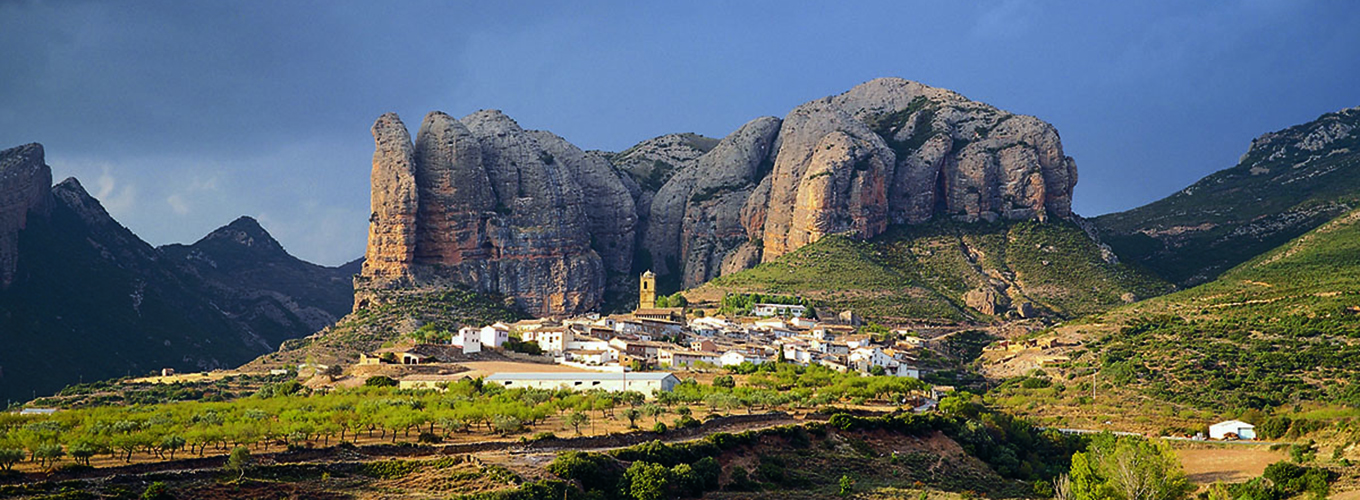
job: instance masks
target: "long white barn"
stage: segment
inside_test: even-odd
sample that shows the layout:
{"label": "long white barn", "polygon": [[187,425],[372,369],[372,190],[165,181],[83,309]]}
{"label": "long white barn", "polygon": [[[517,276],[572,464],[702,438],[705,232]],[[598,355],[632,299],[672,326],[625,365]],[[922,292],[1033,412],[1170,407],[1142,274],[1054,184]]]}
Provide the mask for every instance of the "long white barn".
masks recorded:
{"label": "long white barn", "polygon": [[498,385],[508,388],[568,389],[582,391],[597,389],[614,392],[625,391],[636,391],[649,396],[656,392],[672,390],[680,381],[674,374],[665,372],[613,373],[591,372],[572,373],[497,373],[484,378],[485,383]]}

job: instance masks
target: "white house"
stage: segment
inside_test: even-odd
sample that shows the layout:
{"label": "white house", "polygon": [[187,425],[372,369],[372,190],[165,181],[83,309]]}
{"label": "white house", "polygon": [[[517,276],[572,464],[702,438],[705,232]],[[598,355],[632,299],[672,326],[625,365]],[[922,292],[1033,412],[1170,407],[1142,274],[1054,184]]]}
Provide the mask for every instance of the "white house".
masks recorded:
{"label": "white house", "polygon": [[754,304],[752,312],[754,315],[762,317],[779,316],[783,316],[802,317],[806,311],[806,307],[799,305],[775,304],[763,304]]}
{"label": "white house", "polygon": [[636,391],[646,395],[662,391],[671,391],[680,381],[673,373],[660,372],[606,373],[598,372],[575,372],[571,373],[497,373],[484,378],[486,384],[495,384],[510,388],[571,389],[581,391],[599,389],[613,392],[622,391]]}
{"label": "white house", "polygon": [[574,336],[571,340],[566,343],[564,350],[588,350],[592,351],[605,350],[610,348],[609,342],[604,340],[591,337],[581,336]]}
{"label": "white house", "polygon": [[746,350],[732,349],[724,352],[720,358],[720,365],[725,366],[739,365],[744,362],[748,362],[754,364],[760,364],[765,362],[768,358],[751,353]]}
{"label": "white house", "polygon": [[493,348],[501,348],[509,339],[509,330],[508,325],[498,324],[486,326],[480,329],[480,344]]}
{"label": "white house", "polygon": [[1211,425],[1209,429],[1209,435],[1211,439],[1231,439],[1254,440],[1256,436],[1254,429],[1254,425],[1244,422],[1236,420],[1230,420]]}
{"label": "white house", "polygon": [[463,327],[453,334],[451,340],[451,344],[458,347],[461,347],[464,354],[481,353],[481,333],[480,329],[469,327]]}
{"label": "white house", "polygon": [[685,366],[692,366],[696,363],[700,362],[718,365],[721,361],[720,355],[714,352],[694,351],[682,349],[663,348],[658,350],[658,363],[664,366],[670,366],[674,367]]}
{"label": "white house", "polygon": [[561,352],[567,350],[574,339],[574,334],[571,329],[565,328],[554,328],[550,329],[541,329],[537,331],[536,340],[542,350],[546,352]]}

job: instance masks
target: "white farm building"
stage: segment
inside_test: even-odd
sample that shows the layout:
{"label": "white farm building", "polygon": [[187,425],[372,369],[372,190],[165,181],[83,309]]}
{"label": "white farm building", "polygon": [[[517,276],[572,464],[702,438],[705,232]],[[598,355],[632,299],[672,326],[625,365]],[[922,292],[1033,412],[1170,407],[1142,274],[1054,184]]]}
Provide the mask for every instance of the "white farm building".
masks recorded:
{"label": "white farm building", "polygon": [[1254,429],[1254,425],[1244,422],[1236,420],[1230,420],[1211,425],[1209,428],[1209,437],[1216,440],[1231,439],[1254,440],[1256,436]]}
{"label": "white farm building", "polygon": [[598,389],[614,392],[625,391],[636,391],[646,395],[662,391],[671,391],[680,381],[674,374],[665,372],[617,373],[587,372],[571,373],[497,373],[484,378],[485,383],[498,385],[508,388],[569,389],[583,391]]}

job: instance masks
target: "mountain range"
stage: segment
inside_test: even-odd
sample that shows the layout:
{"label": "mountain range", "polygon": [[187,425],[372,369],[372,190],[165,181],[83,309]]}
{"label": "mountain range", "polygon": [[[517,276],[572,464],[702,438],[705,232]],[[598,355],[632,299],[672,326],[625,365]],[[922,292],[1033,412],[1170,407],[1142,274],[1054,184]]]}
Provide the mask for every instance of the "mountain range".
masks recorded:
{"label": "mountain range", "polygon": [[245,216],[190,245],[151,246],[120,224],[72,177],[53,186],[41,144],[31,144],[0,151],[0,399],[25,399],[57,390],[68,384],[134,375],[171,367],[183,371],[233,367],[277,348],[284,340],[307,335],[334,322],[352,306],[352,275],[358,271],[358,262],[335,268],[306,263],[289,255],[256,221]]}
{"label": "mountain range", "polygon": [[798,106],[782,118],[757,117],[720,140],[687,133],[660,136],[618,153],[582,150],[551,132],[526,130],[500,111],[480,111],[459,119],[432,111],[413,135],[395,114],[382,115],[375,124],[369,243],[363,259],[332,269],[295,259],[255,221],[245,216],[189,245],[150,246],[119,224],[73,178],[54,185],[40,145],[30,144],[0,153],[0,397],[29,396],[83,380],[145,373],[159,368],[200,369],[235,366],[261,355],[287,365],[315,353],[342,360],[424,323],[447,327],[484,320],[629,308],[639,272],[655,270],[666,293],[684,289],[694,302],[713,303],[729,292],[799,294],[835,310],[852,309],[880,321],[972,324],[1038,317],[1065,319],[1140,308],[1126,304],[1207,282],[1353,209],[1360,184],[1354,168],[1360,111],[1350,108],[1256,139],[1239,164],[1149,206],[1087,220],[1070,211],[1077,172],[1054,127],[1036,118],[1009,113],[943,89],[889,77]]}

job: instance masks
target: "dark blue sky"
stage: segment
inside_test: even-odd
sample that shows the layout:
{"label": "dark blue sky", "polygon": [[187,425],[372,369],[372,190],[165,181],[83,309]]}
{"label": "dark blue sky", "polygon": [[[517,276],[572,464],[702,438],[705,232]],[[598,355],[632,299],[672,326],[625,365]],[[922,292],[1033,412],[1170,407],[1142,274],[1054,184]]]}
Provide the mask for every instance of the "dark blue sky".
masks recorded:
{"label": "dark blue sky", "polygon": [[1215,170],[1232,166],[1253,137],[1360,103],[1360,8],[1343,1],[1142,2],[1038,1],[729,2],[48,2],[0,0],[0,147],[42,141],[57,177],[76,176],[120,221],[154,244],[192,241],[241,214],[256,216],[294,255],[333,265],[362,255],[366,230],[372,122],[381,112],[396,111],[414,128],[425,112],[437,109],[459,116],[484,108],[501,108],[527,128],[550,129],[586,149],[619,150],[656,135],[686,131],[721,137],[757,115],[783,116],[792,107],[880,76],[897,76],[947,88],[1013,112],[1035,115],[1056,125],[1080,170],[1075,209],[1088,217],[1156,200]]}

